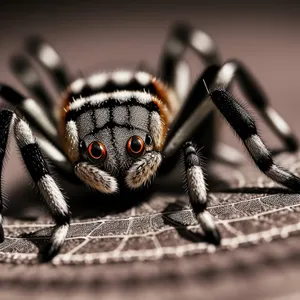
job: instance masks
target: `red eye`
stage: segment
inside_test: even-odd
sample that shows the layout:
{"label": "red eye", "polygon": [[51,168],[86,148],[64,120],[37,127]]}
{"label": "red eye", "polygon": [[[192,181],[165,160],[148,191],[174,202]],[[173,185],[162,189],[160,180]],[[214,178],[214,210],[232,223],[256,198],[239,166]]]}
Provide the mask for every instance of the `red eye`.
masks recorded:
{"label": "red eye", "polygon": [[127,145],[127,150],[130,155],[134,157],[136,157],[140,156],[144,153],[145,147],[144,141],[138,136],[133,136],[128,140]]}
{"label": "red eye", "polygon": [[94,142],[92,142],[88,147],[88,153],[91,159],[94,160],[98,161],[99,160],[103,161],[106,157],[106,149],[104,145],[100,142],[96,141]]}

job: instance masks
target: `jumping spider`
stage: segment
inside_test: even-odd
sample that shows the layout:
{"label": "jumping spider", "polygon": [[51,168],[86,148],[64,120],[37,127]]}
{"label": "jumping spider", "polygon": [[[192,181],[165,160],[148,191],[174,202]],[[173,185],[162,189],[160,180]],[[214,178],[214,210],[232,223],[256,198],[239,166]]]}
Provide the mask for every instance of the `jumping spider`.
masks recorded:
{"label": "jumping spider", "polygon": [[[218,116],[217,111],[222,114],[243,142],[258,168],[273,180],[295,191],[300,191],[300,179],[274,163],[271,155],[258,134],[253,120],[240,103],[226,92],[234,78],[238,79],[241,89],[269,125],[284,143],[288,150],[293,151],[297,149],[298,143],[289,126],[269,104],[262,90],[254,78],[243,64],[235,60],[228,61],[223,64],[215,44],[207,34],[186,24],[177,24],[171,32],[164,47],[159,73],[155,76],[144,71],[117,71],[94,74],[90,76],[72,80],[60,56],[49,43],[38,37],[28,39],[26,45],[28,52],[48,73],[61,96],[59,114],[57,114],[54,104],[31,63],[25,56],[15,56],[12,61],[12,69],[31,94],[35,95],[37,100],[25,97],[7,85],[0,83],[0,95],[9,103],[17,107],[16,112],[6,109],[0,111],[0,164],[2,169],[10,128],[12,129],[27,169],[45,201],[55,222],[50,241],[40,255],[41,260],[48,261],[57,254],[65,239],[69,228],[70,214],[67,202],[50,173],[44,155],[56,166],[56,170],[67,178],[75,176],[91,187],[105,194],[112,194],[121,189],[139,189],[149,183],[157,173],[162,176],[172,171],[182,151],[185,168],[185,175],[191,207],[206,236],[217,245],[222,240],[212,217],[206,210],[207,204],[207,192],[201,163],[195,148],[201,146],[206,153],[213,152],[215,120]],[[189,47],[203,60],[207,67],[189,92],[187,89],[189,78],[187,64],[182,55]],[[1,224],[0,240],[5,240]],[[209,138],[204,141],[201,137],[210,133]],[[0,213],[3,208],[0,200]],[[34,128],[35,136],[30,128]]]}

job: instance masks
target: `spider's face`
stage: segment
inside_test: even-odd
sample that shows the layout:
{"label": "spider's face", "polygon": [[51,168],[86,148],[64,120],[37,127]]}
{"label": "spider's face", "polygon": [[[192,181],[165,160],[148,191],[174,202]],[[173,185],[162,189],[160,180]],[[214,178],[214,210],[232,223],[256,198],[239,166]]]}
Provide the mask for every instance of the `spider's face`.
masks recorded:
{"label": "spider's face", "polygon": [[150,180],[156,172],[161,161],[161,156],[160,152],[154,150],[154,143],[153,139],[149,133],[140,129],[127,129],[129,128],[115,126],[111,128],[105,128],[102,130],[86,137],[80,142],[80,149],[81,155],[85,161],[102,171],[106,172],[109,176],[123,180],[125,179],[127,185],[131,188],[138,188]]}
{"label": "spider's face", "polygon": [[[91,108],[83,111],[77,117],[73,125],[77,131],[79,152],[75,164],[75,171],[78,177],[89,185],[105,193],[112,193],[117,191],[119,181],[124,181],[128,187],[134,189],[143,186],[153,178],[157,171],[162,159],[161,155],[161,151],[165,137],[166,128],[158,106],[153,101],[153,96],[151,95],[139,92],[122,92],[115,92],[124,98],[113,101],[113,100],[106,101],[104,107]],[[125,106],[125,99],[129,99]],[[66,132],[70,131],[68,128],[68,121]]]}

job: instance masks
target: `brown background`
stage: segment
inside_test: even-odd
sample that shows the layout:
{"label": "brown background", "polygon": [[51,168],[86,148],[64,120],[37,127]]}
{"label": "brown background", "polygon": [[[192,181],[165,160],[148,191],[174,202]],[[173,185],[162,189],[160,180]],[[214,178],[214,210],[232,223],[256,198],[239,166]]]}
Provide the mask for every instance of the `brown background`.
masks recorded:
{"label": "brown background", "polygon": [[[271,99],[274,106],[289,122],[299,136],[299,112],[300,26],[298,5],[290,1],[283,1],[271,4],[266,1],[251,4],[230,2],[224,3],[217,1],[186,1],[178,2],[150,1],[146,2],[122,1],[110,1],[104,4],[94,1],[76,1],[67,3],[53,1],[46,3],[39,1],[19,5],[13,2],[1,4],[0,33],[0,80],[24,91],[11,74],[8,67],[8,60],[11,54],[21,50],[23,38],[34,33],[40,34],[52,42],[64,57],[73,72],[92,70],[102,66],[113,66],[115,62],[132,62],[142,60],[148,61],[154,68],[157,64],[162,46],[169,28],[174,20],[185,20],[209,33],[217,42],[225,59],[234,57],[243,60],[261,82]],[[241,279],[237,288],[230,279],[234,270],[228,269],[228,278],[224,270],[219,281],[217,274],[213,274],[214,281],[205,280],[193,270],[194,258],[186,258],[174,263],[183,268],[178,278],[174,277],[174,270],[169,272],[170,264],[166,264],[167,280],[157,286],[161,296],[156,295],[156,299],[170,296],[170,290],[176,285],[181,286],[181,297],[199,295],[199,287],[195,289],[195,285],[202,283],[202,292],[208,300],[209,289],[215,289],[215,297],[224,298],[227,290],[228,299],[240,299],[238,292],[253,291],[244,299],[297,299],[297,286],[287,279],[295,276],[297,264],[292,261],[295,267],[285,270],[281,265],[282,277],[273,271],[279,266],[274,263],[264,267],[261,271],[250,272]],[[72,273],[78,276],[87,276],[89,283],[95,280],[96,284],[92,286],[97,292],[97,296],[101,294],[99,279],[102,270],[108,270],[102,283],[109,299],[119,299],[123,296],[133,297],[139,295],[136,299],[143,297],[143,290],[147,291],[144,299],[152,299],[153,290],[147,285],[147,274],[135,290],[135,282],[140,276],[141,262],[132,265],[116,266],[102,266],[97,269],[78,269],[73,273],[72,267],[55,269],[51,267],[50,273],[55,277],[59,274],[64,277],[71,276],[69,288],[74,289]],[[13,295],[10,284],[15,288],[21,277],[32,279],[23,288],[32,291],[37,298],[44,289],[43,284],[35,291],[36,270],[28,270],[29,276],[25,276],[27,270],[21,267],[6,266],[1,271],[3,280],[1,285],[5,296]],[[20,166],[16,151],[12,149],[12,157],[7,165],[5,175],[6,189],[9,194],[24,177],[24,168]],[[127,267],[135,274],[127,289],[124,284],[116,290],[119,280],[114,281],[114,276],[122,271],[125,277]],[[211,260],[205,256],[207,271],[206,278],[210,278],[210,268],[215,265],[220,269],[219,263],[226,269],[226,254],[221,262]],[[51,286],[48,281],[48,295],[64,295],[64,286],[58,283]],[[276,140],[259,120],[259,126],[265,135],[269,145],[276,145]],[[275,292],[268,295],[260,281],[255,280],[258,273],[268,277],[267,287]],[[226,128],[223,138],[240,147],[240,146]],[[160,265],[147,263],[149,270],[157,275],[160,273]],[[286,284],[286,290],[290,290],[290,298],[283,296],[276,288]],[[48,267],[40,267],[39,273],[49,272]],[[197,62],[193,70],[195,74],[201,66]],[[195,294],[187,292],[187,288],[194,288]],[[155,287],[159,279],[150,283]],[[82,295],[79,288],[77,292],[78,298]],[[191,56],[191,61],[196,62],[195,58]],[[20,292],[15,294],[22,295],[22,287]],[[200,258],[199,263],[205,264]],[[274,247],[279,247],[275,242]],[[85,275],[88,270],[90,275]]]}

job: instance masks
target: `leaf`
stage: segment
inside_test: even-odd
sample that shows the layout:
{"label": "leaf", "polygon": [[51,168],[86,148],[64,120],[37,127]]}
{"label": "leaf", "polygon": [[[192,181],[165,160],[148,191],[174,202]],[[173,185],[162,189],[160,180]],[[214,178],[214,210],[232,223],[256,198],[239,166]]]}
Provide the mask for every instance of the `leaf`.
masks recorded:
{"label": "leaf", "polygon": [[[205,242],[205,238],[190,209],[187,200],[187,196],[183,194],[155,193],[149,202],[144,202],[125,211],[94,218],[73,219],[66,241],[60,254],[54,258],[53,263],[58,264],[83,264],[141,260],[156,260],[168,257],[175,257],[199,253],[224,251],[252,244],[258,244],[284,238],[300,230],[300,195],[293,193],[274,183],[258,171],[250,162],[238,168],[215,164],[211,166],[210,173],[214,183],[210,185],[210,204],[208,210],[215,218],[223,238],[221,247],[217,248]],[[29,222],[13,219],[7,220],[4,227],[6,239],[0,246],[0,262],[24,262],[35,261],[38,249],[48,238],[52,224],[48,218],[43,218],[35,222]],[[300,172],[300,153],[293,155],[282,154],[276,161],[296,174]]]}

